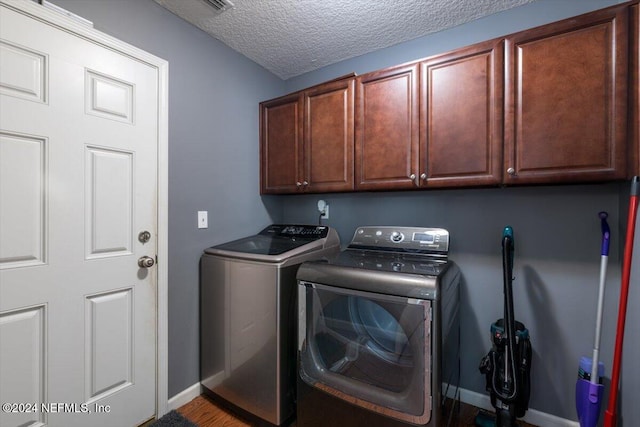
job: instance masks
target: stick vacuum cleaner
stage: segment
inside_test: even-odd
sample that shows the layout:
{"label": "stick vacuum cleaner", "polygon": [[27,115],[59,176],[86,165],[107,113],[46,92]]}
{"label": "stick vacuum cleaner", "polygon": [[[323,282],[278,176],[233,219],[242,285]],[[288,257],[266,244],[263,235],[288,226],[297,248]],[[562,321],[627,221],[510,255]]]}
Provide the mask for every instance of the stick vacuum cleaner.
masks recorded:
{"label": "stick vacuum cleaner", "polygon": [[517,425],[516,419],[524,416],[528,407],[530,392],[530,374],[532,351],[528,331],[522,323],[515,320],[514,314],[512,284],[513,279],[514,239],[513,229],[508,226],[503,230],[502,245],[504,297],[504,318],[496,320],[491,326],[492,350],[481,360],[479,368],[481,373],[485,375],[487,392],[489,391],[492,405],[495,409],[496,415],[495,422],[480,414],[476,419],[476,425],[483,426],[513,427]]}

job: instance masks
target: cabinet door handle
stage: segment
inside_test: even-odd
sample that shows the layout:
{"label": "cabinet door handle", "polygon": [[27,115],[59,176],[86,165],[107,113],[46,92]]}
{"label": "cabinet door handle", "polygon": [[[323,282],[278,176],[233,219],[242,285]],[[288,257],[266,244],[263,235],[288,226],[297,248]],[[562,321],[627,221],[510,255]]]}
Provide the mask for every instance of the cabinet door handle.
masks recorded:
{"label": "cabinet door handle", "polygon": [[306,181],[305,181],[301,184],[304,186],[308,186],[310,184]]}
{"label": "cabinet door handle", "polygon": [[302,183],[300,182],[296,182],[296,186],[299,187],[303,186],[302,185]]}
{"label": "cabinet door handle", "polygon": [[515,174],[515,169],[513,167],[509,167],[507,170],[507,173],[510,175],[514,176]]}
{"label": "cabinet door handle", "polygon": [[408,177],[412,180],[415,180],[416,176],[415,174],[412,174]]}
{"label": "cabinet door handle", "polygon": [[421,181],[422,180],[426,180],[427,176],[427,174],[426,173],[422,173],[420,176]]}

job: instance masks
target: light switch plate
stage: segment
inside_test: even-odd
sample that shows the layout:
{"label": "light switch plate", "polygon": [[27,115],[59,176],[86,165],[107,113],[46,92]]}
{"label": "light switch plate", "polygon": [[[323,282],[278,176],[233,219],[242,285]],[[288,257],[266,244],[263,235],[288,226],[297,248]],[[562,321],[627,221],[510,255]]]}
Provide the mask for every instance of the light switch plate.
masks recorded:
{"label": "light switch plate", "polygon": [[204,229],[208,228],[208,211],[199,211],[197,212],[198,222],[198,228],[200,229]]}

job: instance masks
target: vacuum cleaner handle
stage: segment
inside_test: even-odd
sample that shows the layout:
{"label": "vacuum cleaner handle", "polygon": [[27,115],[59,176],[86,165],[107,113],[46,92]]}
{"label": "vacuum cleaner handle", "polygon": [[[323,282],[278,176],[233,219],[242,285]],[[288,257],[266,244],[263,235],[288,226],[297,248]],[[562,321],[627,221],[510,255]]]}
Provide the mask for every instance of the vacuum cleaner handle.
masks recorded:
{"label": "vacuum cleaner handle", "polygon": [[[508,257],[509,255],[509,269],[512,270],[514,261],[514,250],[515,242],[513,228],[510,226],[506,226],[503,230],[503,237],[502,242],[503,246],[503,250],[507,249],[509,252]],[[510,243],[509,248],[504,248],[507,243],[507,239]]]}
{"label": "vacuum cleaner handle", "polygon": [[516,365],[516,330],[514,311],[512,283],[513,279],[514,249],[514,233],[512,227],[506,226],[503,230],[502,246],[503,252],[504,321],[506,335],[508,343],[506,347],[507,357],[507,366],[505,367],[502,390],[499,392],[494,388],[499,398],[505,402],[513,402],[517,399],[519,392],[519,388]]}

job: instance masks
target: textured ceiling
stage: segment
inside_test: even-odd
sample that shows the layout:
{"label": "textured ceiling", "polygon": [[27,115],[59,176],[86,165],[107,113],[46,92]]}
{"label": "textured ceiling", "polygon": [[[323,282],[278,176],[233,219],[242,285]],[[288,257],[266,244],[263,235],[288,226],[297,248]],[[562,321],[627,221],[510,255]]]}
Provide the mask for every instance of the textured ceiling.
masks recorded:
{"label": "textured ceiling", "polygon": [[394,0],[388,1],[352,0],[232,0],[234,7],[219,13],[203,0],[154,0],[161,5],[272,72],[284,80],[343,60],[351,58],[477,19],[504,10],[531,2],[536,0]]}

